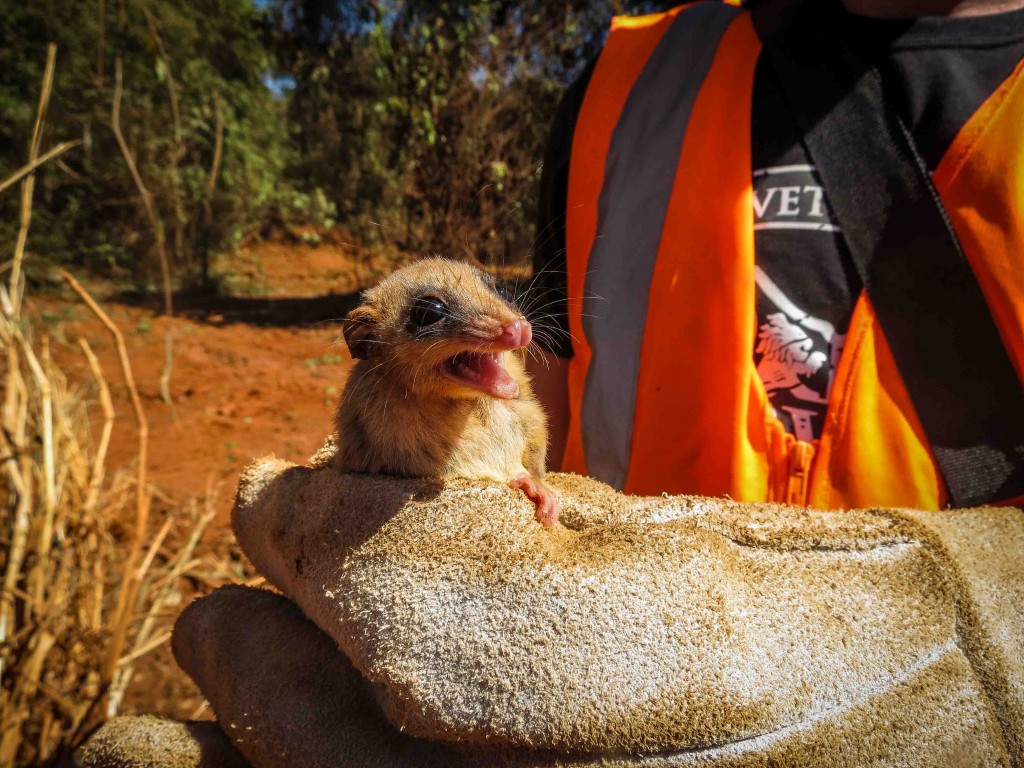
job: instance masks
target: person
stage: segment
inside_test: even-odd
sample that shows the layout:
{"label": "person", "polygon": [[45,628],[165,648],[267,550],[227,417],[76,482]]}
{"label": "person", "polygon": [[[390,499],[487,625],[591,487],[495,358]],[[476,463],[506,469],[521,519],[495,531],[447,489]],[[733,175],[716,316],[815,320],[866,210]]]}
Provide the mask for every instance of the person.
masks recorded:
{"label": "person", "polygon": [[[645,17],[616,19],[603,50],[567,91],[550,132],[540,195],[534,290],[553,330],[530,369],[551,422],[550,465],[594,476],[630,493],[691,493],[837,509],[881,505],[939,509],[951,502],[948,491],[814,165],[746,9],[704,2]],[[887,98],[909,129],[971,264],[1018,377],[1024,379],[1024,251],[1024,2],[1015,0],[846,0],[837,11],[846,41],[876,62]],[[992,502],[1021,502],[1018,498],[986,498]],[[1024,396],[1009,405],[1024,408]]]}

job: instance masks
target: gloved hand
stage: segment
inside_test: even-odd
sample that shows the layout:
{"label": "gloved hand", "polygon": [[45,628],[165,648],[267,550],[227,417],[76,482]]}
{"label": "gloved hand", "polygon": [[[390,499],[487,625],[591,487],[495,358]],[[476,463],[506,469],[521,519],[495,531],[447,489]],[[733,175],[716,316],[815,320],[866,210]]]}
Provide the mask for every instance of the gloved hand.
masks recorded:
{"label": "gloved hand", "polygon": [[238,541],[260,571],[289,598],[244,588],[223,589],[187,608],[175,630],[174,654],[208,697],[227,736],[254,766],[619,765],[998,765],[1024,759],[1024,512],[993,508],[935,513],[896,511],[821,512],[690,497],[628,498],[584,477],[550,476],[562,504],[562,525],[547,531],[535,523],[530,503],[505,486],[339,475],[326,464],[308,469],[270,458],[252,465],[242,476],[233,521]]}

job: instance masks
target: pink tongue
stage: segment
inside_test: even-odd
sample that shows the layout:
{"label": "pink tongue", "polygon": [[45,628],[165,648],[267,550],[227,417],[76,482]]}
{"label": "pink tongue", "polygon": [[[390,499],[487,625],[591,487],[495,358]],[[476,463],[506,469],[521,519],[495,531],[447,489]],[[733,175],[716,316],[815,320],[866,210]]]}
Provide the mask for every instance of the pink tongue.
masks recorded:
{"label": "pink tongue", "polygon": [[500,364],[492,356],[484,354],[460,354],[454,358],[448,367],[454,378],[495,397],[505,399],[514,399],[519,397],[519,388],[516,382]]}

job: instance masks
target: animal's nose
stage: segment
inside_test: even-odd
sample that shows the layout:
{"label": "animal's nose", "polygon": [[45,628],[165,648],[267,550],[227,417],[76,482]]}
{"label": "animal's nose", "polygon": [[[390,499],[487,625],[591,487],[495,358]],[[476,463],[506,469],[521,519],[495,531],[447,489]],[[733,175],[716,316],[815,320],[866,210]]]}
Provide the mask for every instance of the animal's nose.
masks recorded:
{"label": "animal's nose", "polygon": [[501,329],[498,335],[494,340],[496,344],[509,349],[518,349],[528,346],[532,340],[532,327],[528,320],[522,319],[505,325]]}

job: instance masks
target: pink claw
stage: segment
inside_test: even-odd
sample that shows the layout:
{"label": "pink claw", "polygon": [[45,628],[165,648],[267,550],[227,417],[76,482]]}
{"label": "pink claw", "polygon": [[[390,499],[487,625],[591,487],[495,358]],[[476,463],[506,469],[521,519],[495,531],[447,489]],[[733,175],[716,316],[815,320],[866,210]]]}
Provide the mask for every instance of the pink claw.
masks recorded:
{"label": "pink claw", "polygon": [[560,511],[557,500],[552,492],[542,481],[538,481],[528,473],[523,473],[510,481],[510,486],[523,491],[536,505],[535,518],[544,528],[549,528],[557,521]]}

